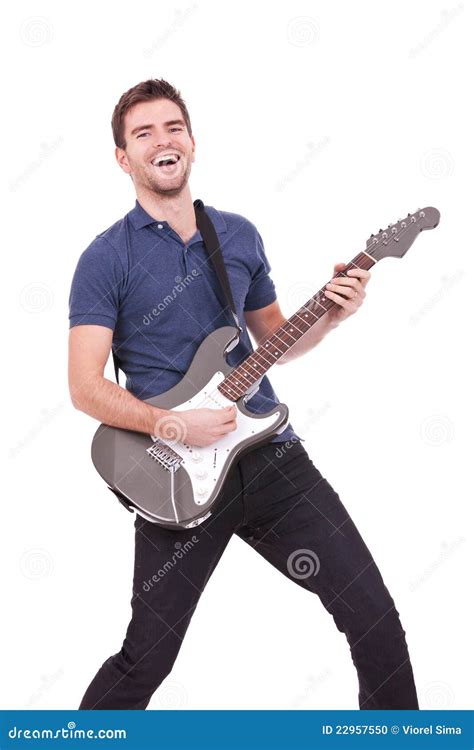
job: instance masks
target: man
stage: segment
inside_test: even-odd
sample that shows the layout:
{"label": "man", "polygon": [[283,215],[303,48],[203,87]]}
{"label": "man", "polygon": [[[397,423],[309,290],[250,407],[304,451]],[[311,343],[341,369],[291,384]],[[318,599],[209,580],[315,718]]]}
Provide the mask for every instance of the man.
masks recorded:
{"label": "man", "polygon": [[[121,651],[105,660],[82,699],[80,709],[143,709],[172,668],[196,605],[231,536],[236,533],[285,575],[318,596],[339,630],[346,635],[359,679],[359,706],[363,709],[418,709],[418,704],[409,655],[399,615],[374,560],[336,492],[315,467],[290,423],[280,435],[241,458],[228,476],[213,514],[197,528],[176,532],[135,516],[135,565],[131,619]],[[178,91],[164,80],[144,81],[123,94],[114,110],[112,124],[118,165],[131,177],[137,195],[135,209],[95,239],[80,257],[72,284],[70,300],[69,384],[73,405],[103,423],[165,437],[167,422],[174,415],[142,401],[166,390],[183,378],[201,341],[215,329],[230,322],[218,300],[218,282],[198,231],[188,180],[195,157],[195,141],[187,108]],[[253,224],[241,216],[205,206],[219,237],[242,330],[240,344],[227,355],[229,364],[238,364],[252,349],[248,330],[258,344],[285,321],[277,300],[262,240]],[[355,268],[328,285],[326,295],[337,304],[278,361],[283,363],[312,349],[328,332],[361,307],[370,272]],[[236,408],[179,411],[187,444],[208,446],[236,427]],[[248,409],[263,413],[279,402],[266,376],[248,403]],[[112,345],[128,378],[126,390],[105,378],[103,373]],[[178,540],[184,548],[179,560],[175,554]],[[335,274],[345,266],[337,263]]]}

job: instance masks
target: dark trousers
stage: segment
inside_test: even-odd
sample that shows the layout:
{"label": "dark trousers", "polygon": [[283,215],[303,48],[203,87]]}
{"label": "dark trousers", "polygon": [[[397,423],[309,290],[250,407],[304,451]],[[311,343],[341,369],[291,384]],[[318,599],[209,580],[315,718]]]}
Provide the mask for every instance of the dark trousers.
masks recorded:
{"label": "dark trousers", "polygon": [[171,671],[198,601],[232,534],[236,533],[287,577],[318,596],[339,630],[345,634],[359,681],[359,705],[361,709],[418,709],[418,702],[405,635],[393,600],[369,551],[336,492],[313,464],[301,442],[270,443],[245,455],[231,470],[212,515],[198,527],[183,531],[168,530],[135,516],[135,562],[131,618],[121,650],[105,661],[92,681],[81,702],[80,709],[145,709],[155,691]]}

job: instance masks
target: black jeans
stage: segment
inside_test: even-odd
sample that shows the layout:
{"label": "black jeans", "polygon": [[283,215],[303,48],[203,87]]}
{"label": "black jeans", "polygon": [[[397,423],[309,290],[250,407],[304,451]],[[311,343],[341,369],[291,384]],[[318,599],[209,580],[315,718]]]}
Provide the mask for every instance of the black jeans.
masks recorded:
{"label": "black jeans", "polygon": [[369,551],[336,492],[313,464],[300,441],[272,443],[256,449],[241,458],[228,476],[212,515],[198,527],[183,531],[167,530],[136,515],[135,521],[135,562],[131,618],[121,650],[105,661],[85,693],[79,709],[145,709],[154,692],[171,671],[198,601],[232,534],[236,533],[287,577],[317,595],[347,639],[359,681],[359,705],[361,709],[415,709],[419,707],[405,635],[393,600]]}

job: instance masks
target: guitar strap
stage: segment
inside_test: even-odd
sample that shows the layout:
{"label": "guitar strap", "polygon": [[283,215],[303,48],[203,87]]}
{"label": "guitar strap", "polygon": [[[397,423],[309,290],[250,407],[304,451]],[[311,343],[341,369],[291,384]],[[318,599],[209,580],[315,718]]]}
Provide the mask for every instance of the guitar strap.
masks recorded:
{"label": "guitar strap", "polygon": [[[220,285],[220,290],[223,295],[220,301],[224,309],[229,307],[233,318],[234,324],[240,335],[242,331],[238,318],[227,272],[223,258],[218,237],[212,221],[205,211],[203,200],[197,199],[193,203],[195,211],[197,227],[201,234],[205,248],[212,263]],[[113,360],[116,380],[119,384],[119,360],[115,352],[112,350]]]}

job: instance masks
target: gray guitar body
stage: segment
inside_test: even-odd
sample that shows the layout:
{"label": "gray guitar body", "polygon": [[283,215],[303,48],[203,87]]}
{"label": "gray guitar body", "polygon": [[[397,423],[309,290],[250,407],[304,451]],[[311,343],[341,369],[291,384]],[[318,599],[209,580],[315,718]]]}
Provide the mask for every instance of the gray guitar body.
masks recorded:
{"label": "gray guitar body", "polygon": [[[280,404],[266,414],[255,414],[247,409],[245,403],[258,388],[258,383],[245,395],[234,402],[226,398],[216,387],[235,369],[226,362],[226,355],[238,342],[237,329],[227,326],[216,330],[201,343],[186,374],[181,381],[166,392],[145,400],[154,406],[174,412],[164,420],[160,438],[154,436],[101,424],[94,435],[91,452],[93,462],[98,472],[124,505],[150,521],[170,529],[180,530],[198,525],[210,515],[229,472],[236,461],[249,451],[270,441],[274,435],[282,432],[288,424],[289,415],[287,405]],[[185,437],[178,411],[199,408],[221,408],[234,404],[237,408],[237,428],[209,446],[199,447],[186,444],[180,437]]]}

